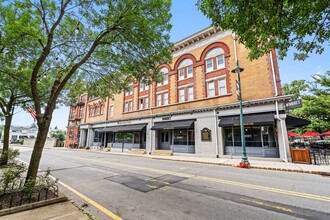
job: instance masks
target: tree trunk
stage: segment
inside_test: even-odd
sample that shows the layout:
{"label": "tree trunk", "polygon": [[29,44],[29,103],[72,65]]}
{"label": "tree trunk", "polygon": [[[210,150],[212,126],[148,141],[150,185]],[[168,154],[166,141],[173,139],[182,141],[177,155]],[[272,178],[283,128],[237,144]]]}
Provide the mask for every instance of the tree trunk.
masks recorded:
{"label": "tree trunk", "polygon": [[47,136],[49,130],[51,119],[51,115],[49,119],[45,116],[44,116],[41,123],[38,123],[38,132],[34,146],[30,160],[30,161],[27,174],[25,183],[27,184],[30,181],[35,181],[38,173],[38,170],[43,150],[45,142],[46,142]]}
{"label": "tree trunk", "polygon": [[10,128],[12,120],[12,116],[11,114],[7,114],[5,117],[4,133],[3,142],[3,147],[1,156],[1,160],[0,165],[2,166],[7,165],[8,161],[8,157],[9,143]]}

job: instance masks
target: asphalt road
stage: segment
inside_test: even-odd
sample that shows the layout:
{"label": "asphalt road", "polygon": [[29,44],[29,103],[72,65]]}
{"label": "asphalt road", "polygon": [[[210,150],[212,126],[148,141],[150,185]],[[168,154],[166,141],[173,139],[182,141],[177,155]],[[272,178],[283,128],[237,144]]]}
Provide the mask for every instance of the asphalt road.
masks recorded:
{"label": "asphalt road", "polygon": [[[330,219],[330,177],[325,177],[320,175],[251,169],[243,169],[223,166],[161,160],[130,156],[114,155],[107,153],[79,150],[74,151],[70,150],[45,149],[43,155],[40,168],[45,171],[49,166],[52,175],[61,181],[61,191],[72,199],[97,219],[148,219],[152,220],[159,219],[185,219],[189,220],[198,219],[303,219]],[[21,154],[20,158],[28,163],[32,148],[20,148]]]}

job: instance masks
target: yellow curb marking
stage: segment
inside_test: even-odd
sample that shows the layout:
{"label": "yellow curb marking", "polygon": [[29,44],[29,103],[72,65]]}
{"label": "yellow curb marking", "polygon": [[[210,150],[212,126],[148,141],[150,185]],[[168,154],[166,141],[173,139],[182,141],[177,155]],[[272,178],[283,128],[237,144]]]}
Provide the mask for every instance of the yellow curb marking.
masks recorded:
{"label": "yellow curb marking", "polygon": [[57,182],[74,193],[78,196],[86,201],[104,213],[110,217],[115,220],[122,220],[122,218],[121,218],[104,207],[93,200],[84,195],[71,187],[64,183],[60,181]]}
{"label": "yellow curb marking", "polygon": [[[246,188],[254,189],[259,190],[271,192],[293,196],[304,198],[328,202],[330,202],[330,197],[316,195],[305,193],[298,192],[294,191],[284,190],[276,188],[267,187],[251,184],[244,183],[233,181],[202,176],[192,174],[188,174],[172,171],[158,169],[138,166],[131,165],[106,161],[102,161],[93,159],[84,158],[85,161],[91,161],[100,163],[116,165],[118,166],[131,168],[140,170],[144,170],[152,172],[164,174],[168,174],[182,177],[202,180],[206,181],[219,183],[229,185],[238,186]],[[74,156],[67,156],[70,157],[76,157]]]}

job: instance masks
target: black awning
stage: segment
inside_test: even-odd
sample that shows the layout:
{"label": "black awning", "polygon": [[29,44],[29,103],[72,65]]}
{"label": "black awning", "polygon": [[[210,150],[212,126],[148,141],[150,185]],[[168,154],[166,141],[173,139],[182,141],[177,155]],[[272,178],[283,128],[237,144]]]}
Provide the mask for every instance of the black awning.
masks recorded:
{"label": "black awning", "polygon": [[146,127],[147,123],[145,123],[143,124],[126,125],[113,126],[105,128],[104,128],[98,132],[115,132],[132,131],[140,131],[144,129]]}
{"label": "black awning", "polygon": [[311,122],[307,120],[291,116],[287,115],[286,120],[285,118],[286,124],[288,129],[292,129],[297,127],[301,127],[307,125],[309,125]]}
{"label": "black awning", "polygon": [[164,130],[175,129],[192,128],[194,123],[195,119],[190,119],[192,120],[185,120],[175,121],[157,122],[154,125],[151,129],[152,130]]}
{"label": "black awning", "polygon": [[[274,118],[274,113],[268,113],[266,114],[258,114],[244,115],[244,125],[266,125],[273,124],[275,123]],[[227,116],[225,117],[221,117],[220,119],[219,126],[222,127],[235,126],[239,126],[240,124],[240,116]]]}

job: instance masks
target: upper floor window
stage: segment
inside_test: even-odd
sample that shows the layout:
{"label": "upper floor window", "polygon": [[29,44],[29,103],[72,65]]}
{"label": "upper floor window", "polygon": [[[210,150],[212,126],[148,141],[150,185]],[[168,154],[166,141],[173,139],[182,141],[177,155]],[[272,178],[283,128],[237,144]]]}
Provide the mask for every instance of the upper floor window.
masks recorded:
{"label": "upper floor window", "polygon": [[181,88],[178,90],[179,102],[191,101],[194,100],[194,91],[192,86],[188,86],[190,87]]}
{"label": "upper floor window", "polygon": [[168,83],[168,69],[164,67],[160,69],[160,72],[162,79],[161,81],[157,83],[157,86],[167,85]]}
{"label": "upper floor window", "polygon": [[144,91],[149,89],[149,85],[147,83],[145,78],[141,78],[140,81],[140,92],[143,91]]}
{"label": "upper floor window", "polygon": [[94,114],[94,106],[92,105],[90,105],[89,110],[89,116],[93,116]]}
{"label": "upper floor window", "polygon": [[149,105],[149,98],[147,97],[142,97],[144,98],[140,98],[139,101],[139,108],[140,110],[145,109],[147,109]]}
{"label": "upper floor window", "polygon": [[133,111],[133,101],[131,100],[129,101],[125,101],[124,108],[124,112],[128,112]]}
{"label": "upper floor window", "polygon": [[109,116],[112,117],[113,117],[114,111],[114,107],[115,106],[111,105],[109,111]]}
{"label": "upper floor window", "polygon": [[225,67],[224,50],[221,48],[219,47],[211,49],[206,55],[205,58],[206,72],[210,72],[216,70],[221,69]]}
{"label": "upper floor window", "polygon": [[125,90],[125,96],[128,96],[133,94],[133,84],[131,84],[133,83],[129,84],[128,88]]}
{"label": "upper floor window", "polygon": [[218,91],[219,95],[222,95],[227,94],[226,82],[226,78],[221,78],[223,79],[219,79],[218,82]]}
{"label": "upper floor window", "polygon": [[212,82],[208,82],[207,85],[207,89],[208,91],[207,90],[207,95],[208,97],[212,97],[215,96],[215,92],[214,81],[210,81]]}
{"label": "upper floor window", "polygon": [[157,98],[156,102],[156,106],[168,105],[169,101],[168,100],[168,93],[166,92],[158,94],[157,93],[156,100]]}
{"label": "upper floor window", "polygon": [[184,78],[189,78],[193,77],[193,61],[190,59],[183,59],[185,60],[181,61],[178,67],[178,76],[179,80],[186,79]]}
{"label": "upper floor window", "polygon": [[79,116],[81,118],[85,117],[84,116],[84,109],[80,109]]}

